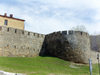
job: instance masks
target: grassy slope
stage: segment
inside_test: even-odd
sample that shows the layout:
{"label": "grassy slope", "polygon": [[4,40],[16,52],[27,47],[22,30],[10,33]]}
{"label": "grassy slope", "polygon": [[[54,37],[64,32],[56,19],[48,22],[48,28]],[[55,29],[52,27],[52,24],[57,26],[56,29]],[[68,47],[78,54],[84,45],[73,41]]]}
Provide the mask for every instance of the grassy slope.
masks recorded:
{"label": "grassy slope", "polygon": [[[31,58],[15,57],[0,57],[0,70],[3,70],[12,72],[16,72],[25,73],[29,75],[89,75],[89,66],[87,65],[79,65],[65,61],[57,58],[51,57],[37,57]],[[98,75],[98,67],[97,65],[93,65],[93,75]]]}

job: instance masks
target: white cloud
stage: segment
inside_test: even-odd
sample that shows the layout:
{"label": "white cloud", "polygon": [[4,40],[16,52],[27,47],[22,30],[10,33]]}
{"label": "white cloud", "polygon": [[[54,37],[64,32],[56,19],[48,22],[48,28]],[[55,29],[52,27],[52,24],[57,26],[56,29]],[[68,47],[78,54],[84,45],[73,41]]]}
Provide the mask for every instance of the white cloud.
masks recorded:
{"label": "white cloud", "polygon": [[82,25],[86,26],[86,27],[89,32],[89,33],[93,34],[95,32],[99,33],[100,31],[100,1],[98,0],[73,0],[75,1],[71,0],[15,0],[15,5],[13,4],[6,3],[6,2],[2,4],[0,2],[0,7],[3,9],[0,9],[1,12],[0,13],[2,14],[6,12],[9,14],[12,13],[16,16],[14,17],[18,17],[22,18],[26,20],[25,27],[26,25],[25,29],[31,31],[32,31],[40,33],[49,33],[54,31],[65,30],[69,30],[71,27],[79,25]]}

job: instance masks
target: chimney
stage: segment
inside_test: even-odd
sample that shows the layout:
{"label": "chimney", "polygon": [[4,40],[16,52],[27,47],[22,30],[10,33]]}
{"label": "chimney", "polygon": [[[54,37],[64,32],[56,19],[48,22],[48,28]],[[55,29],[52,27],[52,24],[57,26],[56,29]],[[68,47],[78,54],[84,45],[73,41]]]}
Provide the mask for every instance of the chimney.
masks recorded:
{"label": "chimney", "polygon": [[10,18],[14,17],[13,16],[13,14],[10,14]]}
{"label": "chimney", "polygon": [[7,14],[7,13],[5,13],[4,15],[6,18]]}

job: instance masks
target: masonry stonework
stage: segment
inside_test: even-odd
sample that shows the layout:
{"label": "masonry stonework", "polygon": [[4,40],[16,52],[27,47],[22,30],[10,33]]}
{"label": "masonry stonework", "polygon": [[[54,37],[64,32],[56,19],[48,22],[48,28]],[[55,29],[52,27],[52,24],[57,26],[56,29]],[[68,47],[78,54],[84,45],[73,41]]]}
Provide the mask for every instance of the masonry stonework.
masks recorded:
{"label": "masonry stonework", "polygon": [[55,32],[50,34],[46,36],[45,44],[46,46],[45,45],[46,49],[46,53],[50,55],[58,57],[65,60],[69,60],[71,61],[84,63],[88,63],[88,59],[90,58],[90,45],[89,34],[85,33],[86,32],[74,31],[67,31],[69,32],[65,31],[61,31],[63,32]]}
{"label": "masonry stonework", "polygon": [[97,58],[96,60],[97,53],[96,51],[92,51],[90,47],[90,41],[89,34],[84,32],[76,31],[65,31],[55,32],[47,35],[41,34],[25,31],[26,30],[17,29],[9,27],[1,26],[0,29],[0,56],[4,56],[15,57],[32,57],[47,54],[45,55],[55,56],[62,59],[75,62],[80,63],[88,63],[88,59],[91,58],[93,62],[93,63],[97,63]]}
{"label": "masonry stonework", "polygon": [[[79,31],[65,31],[55,32],[47,35],[41,34],[30,32],[24,30],[24,21],[26,21],[21,19],[15,18],[14,19],[13,14],[10,14],[10,16],[7,16],[6,12],[4,15],[0,15],[0,47],[0,56],[7,56],[14,57],[18,56],[23,57],[32,57],[42,55],[46,55],[55,56],[62,59],[71,61],[81,63],[88,63],[88,59],[91,58],[93,62],[93,63],[97,63],[97,58],[96,60],[97,52],[93,50],[90,49],[92,48],[96,48],[97,50],[96,41],[95,43],[93,42],[97,40],[96,39],[92,39],[90,44],[90,39],[91,39],[88,33],[83,32]],[[93,47],[90,48],[90,45],[92,46],[93,44]],[[98,49],[99,47],[99,42],[98,44]],[[99,41],[99,38],[98,39]]]}
{"label": "masonry stonework", "polygon": [[38,56],[42,47],[44,41],[45,35],[31,32],[26,31],[18,29],[16,29],[8,27],[0,27],[0,56],[12,56],[10,57],[15,56],[13,57],[17,56],[28,57]]}

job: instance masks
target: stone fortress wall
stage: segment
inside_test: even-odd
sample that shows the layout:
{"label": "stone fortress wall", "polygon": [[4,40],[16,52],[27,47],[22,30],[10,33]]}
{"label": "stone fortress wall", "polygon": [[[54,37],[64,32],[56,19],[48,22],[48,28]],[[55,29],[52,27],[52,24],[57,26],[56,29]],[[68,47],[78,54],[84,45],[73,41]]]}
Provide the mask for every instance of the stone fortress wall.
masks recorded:
{"label": "stone fortress wall", "polygon": [[55,32],[50,34],[46,36],[45,43],[46,54],[50,54],[49,55],[58,57],[62,59],[71,61],[76,62],[82,63],[86,63],[90,62],[88,60],[90,57],[93,61],[93,63],[96,63],[97,62],[96,59],[97,61],[96,57],[97,53],[92,51],[91,52],[90,45],[90,41],[89,34],[84,32],[76,31],[64,31],[60,32]]}
{"label": "stone fortress wall", "polygon": [[30,32],[24,30],[16,29],[8,27],[2,27],[4,26],[0,27],[0,56],[15,56],[13,57],[18,56],[27,57],[38,56],[42,47],[44,41],[45,35],[36,33]]}
{"label": "stone fortress wall", "polygon": [[18,29],[7,27],[1,26],[0,29],[0,56],[4,56],[17,57],[15,56],[24,57],[30,57],[39,56],[39,54],[43,55],[45,54],[53,56],[55,56],[62,59],[71,61],[81,63],[88,63],[88,59],[91,58],[92,58],[94,64],[97,61],[96,58],[97,53],[92,51],[91,52],[90,45],[90,41],[89,34],[84,32],[76,31],[68,31],[56,32],[46,35],[30,32],[24,30]]}

